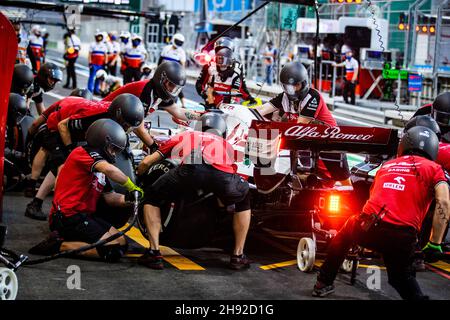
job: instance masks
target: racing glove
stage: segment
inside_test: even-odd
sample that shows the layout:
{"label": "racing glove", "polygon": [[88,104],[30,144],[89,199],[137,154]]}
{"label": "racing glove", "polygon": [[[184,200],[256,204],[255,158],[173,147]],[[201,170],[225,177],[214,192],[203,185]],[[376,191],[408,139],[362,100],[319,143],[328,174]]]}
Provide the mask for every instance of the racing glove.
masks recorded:
{"label": "racing glove", "polygon": [[443,252],[440,244],[437,244],[432,242],[428,242],[424,248],[422,250],[424,254],[424,260],[427,262],[436,262],[439,260],[440,256]]}
{"label": "racing glove", "polygon": [[138,191],[138,193],[139,195],[137,200],[141,200],[144,196],[144,191],[139,187],[133,183],[129,177],[128,177],[127,181],[122,185],[128,192],[129,193],[133,194],[133,198],[135,193],[134,191]]}
{"label": "racing glove", "polygon": [[155,140],[154,142],[149,148],[150,154],[151,154],[157,151],[159,148],[158,144],[157,144]]}

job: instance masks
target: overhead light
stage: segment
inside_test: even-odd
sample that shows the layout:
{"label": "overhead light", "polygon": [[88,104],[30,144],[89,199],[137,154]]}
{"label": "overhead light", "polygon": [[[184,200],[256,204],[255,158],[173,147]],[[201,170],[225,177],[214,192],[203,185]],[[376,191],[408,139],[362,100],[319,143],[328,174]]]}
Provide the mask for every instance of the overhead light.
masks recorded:
{"label": "overhead light", "polygon": [[435,27],[434,26],[430,26],[429,30],[431,34],[432,33],[435,33]]}
{"label": "overhead light", "polygon": [[419,32],[420,31],[420,27],[417,25],[415,29],[416,32]]}
{"label": "overhead light", "polygon": [[405,25],[402,23],[401,22],[398,26],[399,31],[400,30],[404,30],[405,29]]}
{"label": "overhead light", "polygon": [[425,25],[423,26],[422,27],[422,32],[426,33],[428,30],[427,26]]}

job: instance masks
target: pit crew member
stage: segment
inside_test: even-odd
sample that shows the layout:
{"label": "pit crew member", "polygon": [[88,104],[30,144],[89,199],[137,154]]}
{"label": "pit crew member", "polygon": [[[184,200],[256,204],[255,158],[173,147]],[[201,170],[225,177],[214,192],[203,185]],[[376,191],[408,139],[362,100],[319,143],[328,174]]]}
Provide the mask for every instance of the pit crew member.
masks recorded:
{"label": "pit crew member", "polygon": [[[262,116],[270,116],[271,121],[284,121],[300,123],[321,123],[333,127],[338,126],[320,93],[315,89],[311,88],[307,71],[301,62],[292,62],[285,65],[282,69],[280,75],[280,80],[283,90],[283,92],[261,106],[256,108]],[[334,181],[344,181],[348,184],[350,173],[345,155],[338,153],[323,152],[319,155],[326,159],[319,161],[318,168],[324,178],[334,184]],[[343,160],[338,162],[335,160]]]}
{"label": "pit crew member", "polygon": [[231,94],[240,94],[244,100],[249,100],[251,104],[256,104],[256,102],[247,89],[243,67],[240,62],[233,59],[233,45],[231,39],[227,37],[222,37],[216,41],[214,47],[215,55],[215,59],[203,67],[195,86],[197,92],[205,101],[205,109],[215,108],[221,103],[231,103],[237,101]]}
{"label": "pit crew member", "polygon": [[[116,155],[124,150],[127,144],[127,137],[122,127],[111,119],[101,119],[94,122],[87,131],[86,135],[87,145],[83,147],[77,147],[69,156],[58,177],[51,209],[49,225],[52,232],[49,238],[28,251],[33,254],[50,255],[62,251],[74,249],[108,238],[119,232],[110,223],[96,216],[98,201],[102,195],[109,206],[127,207],[126,196],[114,192],[106,177],[122,185],[129,191],[138,191],[143,194],[142,190],[138,187],[119,169],[113,165]],[[107,262],[117,262],[127,250],[127,241],[123,236],[102,246],[80,253],[86,257],[98,257]]]}
{"label": "pit crew member", "polygon": [[102,69],[97,71],[96,75],[96,79],[99,83],[99,92],[102,97],[104,97],[111,93],[115,91],[122,86],[122,79],[118,77],[112,75],[108,75],[106,71]]}
{"label": "pit crew member", "polygon": [[248,183],[236,174],[236,166],[234,160],[234,152],[232,146],[224,139],[226,131],[226,122],[220,114],[211,112],[204,114],[201,118],[202,131],[187,131],[173,137],[156,152],[145,158],[138,167],[138,174],[142,175],[147,172],[151,165],[171,155],[181,159],[182,164],[162,176],[150,186],[145,187],[146,197],[144,201],[144,219],[149,235],[151,246],[149,250],[139,259],[139,263],[154,269],[163,269],[162,257],[159,248],[159,235],[161,228],[161,219],[160,208],[162,204],[173,196],[182,193],[185,188],[200,188],[213,192],[226,206],[235,204],[235,212],[233,218],[233,228],[235,235],[235,243],[233,252],[230,258],[230,267],[234,269],[241,269],[250,267],[250,261],[243,252],[246,236],[249,228],[251,212],[248,190]]}
{"label": "pit crew member", "polygon": [[430,241],[424,250],[431,252],[437,252],[436,247],[440,246],[449,217],[449,189],[445,175],[440,165],[433,162],[437,159],[439,141],[433,131],[425,127],[417,126],[408,130],[401,139],[398,151],[398,157],[383,164],[377,173],[371,190],[369,199],[364,206],[361,214],[352,216],[345,224],[329,245],[327,257],[320,270],[312,295],[322,297],[334,292],[333,283],[339,268],[351,246],[357,244],[376,251],[382,254],[387,270],[389,284],[394,287],[403,299],[414,300],[427,299],[416,280],[412,265],[417,241],[417,236],[432,200],[436,199],[436,207],[433,219],[433,229]]}

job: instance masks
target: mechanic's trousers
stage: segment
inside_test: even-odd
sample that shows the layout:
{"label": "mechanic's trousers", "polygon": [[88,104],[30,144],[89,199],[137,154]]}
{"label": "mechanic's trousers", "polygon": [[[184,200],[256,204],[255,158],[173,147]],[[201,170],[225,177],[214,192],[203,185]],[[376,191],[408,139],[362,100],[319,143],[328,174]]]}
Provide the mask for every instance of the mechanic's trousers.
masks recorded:
{"label": "mechanic's trousers", "polygon": [[394,287],[403,299],[410,300],[419,300],[428,298],[423,294],[415,277],[415,271],[413,267],[414,253],[417,241],[417,233],[414,228],[407,226],[399,226],[382,222],[377,226],[373,226],[367,231],[361,230],[359,216],[356,215],[349,218],[343,227],[330,243],[327,252],[327,257],[321,268],[318,276],[318,280],[327,285],[331,285],[334,281],[338,271],[351,247],[357,245],[376,251],[382,255],[387,271],[389,284]]}
{"label": "mechanic's trousers", "polygon": [[141,76],[140,68],[137,68],[127,67],[124,71],[123,81],[124,83],[125,84],[136,81],[139,81]]}
{"label": "mechanic's trousers", "polygon": [[77,58],[73,58],[75,59],[67,59],[67,66],[66,70],[67,72],[67,76],[66,87],[69,87],[71,78],[72,80],[72,87],[73,89],[77,88],[77,82],[75,69],[75,65]]}
{"label": "mechanic's trousers", "polygon": [[103,67],[103,65],[98,65],[92,64],[89,69],[88,89],[90,91],[93,93],[98,94],[99,92],[99,83],[97,79],[96,81],[95,75],[96,77],[96,72],[101,69],[105,69]]}
{"label": "mechanic's trousers", "polygon": [[345,81],[343,90],[343,94],[344,102],[348,104],[349,103],[348,100],[349,94],[350,96],[351,102],[349,102],[353,105],[357,104],[356,103],[355,98],[356,82],[355,84],[350,81],[346,80]]}

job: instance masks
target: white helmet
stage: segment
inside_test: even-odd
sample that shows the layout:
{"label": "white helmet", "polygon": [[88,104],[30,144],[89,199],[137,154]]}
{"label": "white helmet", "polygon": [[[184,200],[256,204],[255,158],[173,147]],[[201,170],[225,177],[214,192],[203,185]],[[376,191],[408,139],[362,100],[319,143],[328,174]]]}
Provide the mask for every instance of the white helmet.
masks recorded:
{"label": "white helmet", "polygon": [[180,33],[175,33],[172,38],[172,42],[173,46],[177,47],[181,47],[185,41],[185,37]]}
{"label": "white helmet", "polygon": [[130,32],[126,31],[121,31],[120,36],[118,37],[123,38],[130,38]]}
{"label": "white helmet", "polygon": [[145,62],[142,66],[141,68],[141,72],[143,72],[144,68],[145,70],[146,68],[151,70],[152,68],[152,67],[149,63]]}
{"label": "white helmet", "polygon": [[95,76],[96,78],[97,79],[102,78],[106,78],[107,74],[105,70],[101,69],[97,71]]}
{"label": "white helmet", "polygon": [[94,37],[101,36],[102,36],[104,40],[104,36],[103,32],[97,29],[94,35]]}
{"label": "white helmet", "polygon": [[32,29],[31,27],[31,32],[35,34],[36,36],[40,36],[42,31],[40,25],[33,25]]}
{"label": "white helmet", "polygon": [[140,35],[133,33],[132,37],[131,38],[132,42],[134,40],[141,40],[142,42],[142,37]]}

